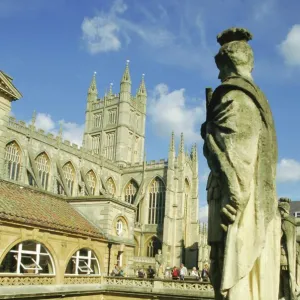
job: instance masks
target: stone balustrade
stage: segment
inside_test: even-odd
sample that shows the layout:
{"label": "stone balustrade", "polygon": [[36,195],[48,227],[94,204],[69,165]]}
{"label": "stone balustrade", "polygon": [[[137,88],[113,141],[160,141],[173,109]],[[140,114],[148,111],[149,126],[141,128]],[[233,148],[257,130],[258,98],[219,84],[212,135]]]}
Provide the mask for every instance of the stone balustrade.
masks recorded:
{"label": "stone balustrade", "polygon": [[0,286],[12,286],[33,285],[50,285],[55,284],[55,276],[33,275],[28,276],[26,275],[10,275],[0,276]]}
{"label": "stone balustrade", "polygon": [[[178,281],[154,279],[143,279],[131,277],[113,277],[73,275],[65,276],[62,284],[57,284],[55,276],[30,275],[6,275],[0,277],[0,295],[5,295],[5,298],[0,299],[13,299],[18,293],[22,293],[23,289],[34,297],[37,290],[46,297],[54,295],[54,290],[57,297],[59,295],[59,291],[63,291],[64,298],[68,296],[68,294],[73,295],[75,291],[78,296],[81,290],[86,294],[90,290],[94,294],[105,295],[112,295],[116,293],[125,297],[131,295],[132,299],[138,298],[142,295],[149,295],[164,296],[164,299],[174,299],[174,296],[180,296],[180,299],[196,299],[201,300],[214,298],[212,286],[208,283],[204,283],[196,281]],[[25,286],[35,286],[39,289],[29,289]],[[81,299],[79,297],[75,299]]]}

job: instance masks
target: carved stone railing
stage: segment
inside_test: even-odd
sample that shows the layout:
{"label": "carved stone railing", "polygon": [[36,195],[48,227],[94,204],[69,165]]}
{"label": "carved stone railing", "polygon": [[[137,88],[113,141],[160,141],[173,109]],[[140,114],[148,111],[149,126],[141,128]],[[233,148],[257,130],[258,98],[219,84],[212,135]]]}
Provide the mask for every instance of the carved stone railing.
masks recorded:
{"label": "carved stone railing", "polygon": [[213,292],[213,288],[211,284],[207,283],[195,282],[174,281],[162,281],[163,287],[165,289],[172,289],[187,290],[200,291],[204,291]]}
{"label": "carved stone railing", "polygon": [[103,280],[103,284],[110,286],[115,286],[130,287],[134,287],[139,288],[137,287],[153,288],[154,286],[154,280],[148,280],[135,278],[117,277],[104,277]]}
{"label": "carved stone railing", "polygon": [[8,275],[6,276],[0,276],[0,286],[7,286],[14,285],[12,286],[32,285],[51,285],[55,284],[55,276],[47,276],[39,275],[33,276],[35,275],[30,276],[26,276],[20,275],[21,276],[15,275]]}
{"label": "carved stone railing", "polygon": [[131,277],[113,277],[91,276],[85,276],[81,275],[77,276],[66,275],[62,283],[56,283],[56,278],[53,276],[31,275],[10,275],[5,276],[0,276],[0,299],[19,299],[23,294],[32,295],[37,299],[41,299],[45,297],[53,298],[57,299],[62,297],[74,296],[74,294],[81,294],[84,290],[84,294],[101,295],[105,294],[113,296],[115,294],[132,297],[131,299],[139,298],[139,294],[143,296],[147,295],[152,298],[154,296],[161,297],[172,300],[180,296],[180,299],[188,299],[211,300],[215,298],[211,284],[206,283],[187,281],[178,281],[155,279],[142,279]]}
{"label": "carved stone railing", "polygon": [[101,276],[65,276],[64,279],[64,284],[100,284],[101,282]]}

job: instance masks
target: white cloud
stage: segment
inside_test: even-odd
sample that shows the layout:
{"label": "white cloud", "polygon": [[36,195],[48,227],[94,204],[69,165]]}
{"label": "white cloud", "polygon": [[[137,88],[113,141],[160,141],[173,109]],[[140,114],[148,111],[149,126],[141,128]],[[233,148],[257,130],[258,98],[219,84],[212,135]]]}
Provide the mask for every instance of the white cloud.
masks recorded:
{"label": "white cloud", "polygon": [[39,129],[45,130],[47,132],[51,131],[55,129],[55,122],[54,122],[49,114],[42,113],[38,113],[36,116],[36,119],[35,126]]}
{"label": "white cloud", "polygon": [[185,141],[189,144],[200,141],[200,125],[203,120],[204,122],[205,112],[204,100],[201,106],[193,107],[188,107],[185,95],[184,94],[184,89],[169,91],[168,86],[162,83],[156,86],[149,100],[149,113],[150,119],[159,134],[163,136],[169,136],[172,131],[178,136],[182,131],[184,134]]}
{"label": "white cloud", "polygon": [[199,220],[200,222],[204,222],[207,223],[208,219],[208,204],[207,204],[204,206],[199,207]]}
{"label": "white cloud", "polygon": [[282,159],[279,163],[277,169],[277,181],[280,182],[293,182],[300,181],[300,164],[298,161],[291,159]]}
{"label": "white cloud", "polygon": [[107,14],[102,11],[99,15],[92,18],[85,17],[81,26],[82,32],[82,38],[85,43],[88,50],[91,54],[94,54],[102,52],[114,51],[118,51],[121,47],[121,42],[119,34],[120,27],[117,21],[118,20],[117,15],[122,14],[126,11],[127,7],[125,3],[121,0],[116,0]]}
{"label": "white cloud", "polygon": [[143,4],[138,4],[130,7],[130,11],[142,16],[143,18],[136,21],[126,15],[128,7],[123,0],[116,0],[108,11],[101,11],[92,17],[85,17],[81,26],[82,32],[82,38],[86,48],[92,54],[113,51],[119,51],[125,45],[129,45],[134,38],[138,39],[137,44],[144,53],[148,53],[152,58],[162,63],[176,65],[187,68],[198,68],[199,66],[206,70],[205,74],[207,75],[207,70],[211,73],[210,69],[213,65],[213,59],[207,60],[208,55],[212,56],[206,42],[205,26],[200,13],[187,14],[179,13],[178,18],[177,27],[171,26],[170,20],[166,9],[161,4],[151,9]]}
{"label": "white cloud", "polygon": [[279,46],[280,53],[282,54],[286,63],[287,64],[293,66],[300,66],[300,24],[295,24],[290,30],[287,35],[285,39]]}
{"label": "white cloud", "polygon": [[[62,127],[62,136],[64,140],[68,140],[72,143],[74,143],[80,146],[82,143],[83,134],[84,130],[84,124],[79,124],[72,122],[67,122],[63,120],[58,121],[54,121],[51,116],[50,114],[41,113],[37,113],[36,117],[35,126],[37,129],[41,129],[47,132],[51,133],[55,135],[58,135],[60,127],[61,125]],[[26,123],[31,124],[31,120]]]}

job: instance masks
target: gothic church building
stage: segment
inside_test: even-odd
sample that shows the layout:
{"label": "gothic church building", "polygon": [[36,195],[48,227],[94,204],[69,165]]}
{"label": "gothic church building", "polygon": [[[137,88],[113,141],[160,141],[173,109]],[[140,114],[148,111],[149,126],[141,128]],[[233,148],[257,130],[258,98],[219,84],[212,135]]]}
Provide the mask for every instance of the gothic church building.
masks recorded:
{"label": "gothic church building", "polygon": [[[95,73],[92,79],[87,95],[85,130],[81,147],[62,139],[62,131],[56,136],[35,127],[35,116],[29,125],[10,116],[12,103],[22,97],[20,93],[14,85],[12,78],[0,71],[0,193],[0,213],[2,238],[0,253],[0,272],[17,260],[16,273],[26,269],[25,263],[15,255],[7,258],[10,254],[16,253],[21,257],[27,246],[40,254],[42,248],[49,256],[47,270],[55,270],[62,279],[66,272],[75,274],[94,272],[109,273],[114,264],[130,266],[152,263],[160,248],[168,266],[178,266],[182,261],[190,268],[198,264],[200,234],[198,218],[198,161],[196,145],[193,146],[190,153],[185,153],[184,138],[181,134],[179,149],[175,151],[174,134],[170,133],[171,137],[168,159],[146,162],[144,153],[147,95],[144,77],[142,77],[136,96],[132,94],[129,64],[127,64],[120,83],[120,93],[114,94],[111,87],[108,93],[101,98],[98,94]],[[38,272],[38,263],[35,259],[34,272]]]}

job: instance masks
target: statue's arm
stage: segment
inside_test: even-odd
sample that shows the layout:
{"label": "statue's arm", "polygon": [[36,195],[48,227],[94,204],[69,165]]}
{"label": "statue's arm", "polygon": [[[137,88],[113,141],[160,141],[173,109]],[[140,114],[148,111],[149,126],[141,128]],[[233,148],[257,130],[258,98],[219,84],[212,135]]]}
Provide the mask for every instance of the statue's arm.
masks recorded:
{"label": "statue's arm", "polygon": [[252,99],[246,94],[239,90],[232,90],[223,96],[221,100],[214,108],[212,112],[212,118],[207,124],[206,143],[215,172],[221,174],[221,181],[228,194],[230,204],[234,209],[242,211],[247,204],[250,196],[251,188],[251,184],[253,184],[255,168],[257,157],[259,135],[261,124],[261,118],[258,109]]}

